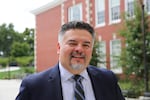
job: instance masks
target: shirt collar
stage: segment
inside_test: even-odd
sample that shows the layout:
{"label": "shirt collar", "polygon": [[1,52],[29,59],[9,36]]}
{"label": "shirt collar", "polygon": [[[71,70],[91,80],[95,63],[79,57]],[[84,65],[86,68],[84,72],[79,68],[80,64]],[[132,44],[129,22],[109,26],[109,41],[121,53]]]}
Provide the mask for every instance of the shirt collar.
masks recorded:
{"label": "shirt collar", "polygon": [[[59,66],[61,78],[62,81],[69,81],[67,80],[72,79],[70,78],[74,75],[71,73],[62,66],[60,62],[59,65]],[[88,70],[85,70],[81,73],[80,74],[84,79],[88,80],[89,78],[87,71]]]}
{"label": "shirt collar", "polygon": [[61,64],[60,62],[59,65],[59,66],[61,78],[62,81],[66,81],[70,79],[73,75],[73,74],[66,70]]}

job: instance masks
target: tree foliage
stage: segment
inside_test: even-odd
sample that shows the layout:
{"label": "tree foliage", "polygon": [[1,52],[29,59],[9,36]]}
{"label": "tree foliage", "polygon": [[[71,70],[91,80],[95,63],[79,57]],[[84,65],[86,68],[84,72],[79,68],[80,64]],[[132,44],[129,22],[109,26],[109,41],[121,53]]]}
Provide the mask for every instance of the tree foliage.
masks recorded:
{"label": "tree foliage", "polygon": [[14,27],[13,24],[9,24],[8,27],[6,24],[2,24],[0,27],[0,45],[1,43],[0,48],[0,52],[2,52],[4,56],[8,56],[11,48],[11,44],[12,45],[14,40],[19,41],[20,39],[19,34],[18,36],[18,32],[14,31]]}
{"label": "tree foliage", "polygon": [[12,49],[11,52],[11,56],[16,57],[29,56],[30,51],[29,53],[30,49],[30,48],[29,44],[25,43],[14,42],[11,48]]}
{"label": "tree foliage", "polygon": [[100,57],[99,48],[98,50],[99,46],[99,42],[97,41],[95,41],[93,49],[92,56],[90,63],[91,65],[98,66],[98,63],[100,63],[99,59]]}
{"label": "tree foliage", "polygon": [[[143,65],[144,58],[143,57],[143,41],[142,26],[142,10],[140,4],[136,3],[135,2],[134,11],[134,17],[130,18],[132,17],[129,18],[128,14],[125,14],[124,19],[123,17],[124,22],[124,26],[123,29],[120,30],[120,35],[125,38],[126,47],[123,50],[121,58],[121,63],[123,67],[126,67],[123,69],[126,69],[126,73],[130,74],[133,73],[137,76],[139,77],[143,77],[144,66]],[[150,64],[150,32],[149,25],[150,25],[148,16],[146,12],[145,11],[144,20],[145,24],[144,25],[145,30],[146,44],[146,53],[147,63]]]}
{"label": "tree foliage", "polygon": [[[106,64],[106,61],[103,61],[103,57],[104,55],[101,51],[101,41],[98,41],[97,38],[94,44],[92,55],[92,57],[90,63],[92,65],[99,67],[104,67],[104,66],[100,66],[100,64]],[[107,66],[105,66],[105,67],[106,67]]]}
{"label": "tree foliage", "polygon": [[29,52],[30,50],[29,55],[32,55],[33,57],[34,53],[34,29],[32,29],[26,28],[24,32],[23,33],[23,40],[28,44],[30,49],[29,48]]}
{"label": "tree foliage", "polygon": [[0,26],[0,56],[6,57],[11,56],[11,53],[14,57],[23,56],[33,56],[34,52],[33,54],[34,50],[34,29],[32,29],[26,28],[24,32],[22,33],[20,33],[14,30],[14,26],[11,22],[9,25],[6,25],[5,23],[1,25]]}

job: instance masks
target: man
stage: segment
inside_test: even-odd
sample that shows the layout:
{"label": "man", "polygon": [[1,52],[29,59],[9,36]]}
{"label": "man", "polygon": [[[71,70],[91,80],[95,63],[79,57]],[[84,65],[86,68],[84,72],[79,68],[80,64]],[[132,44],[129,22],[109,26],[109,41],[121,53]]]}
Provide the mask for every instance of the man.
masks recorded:
{"label": "man", "polygon": [[95,35],[94,29],[88,24],[84,22],[80,21],[74,21],[66,23],[62,26],[58,36],[58,41],[57,52],[59,56],[59,61],[57,65],[56,65],[52,68],[47,70],[27,77],[22,81],[19,94],[16,98],[16,100],[125,100],[117,83],[117,80],[115,76],[112,72],[105,69],[99,69],[94,66],[89,65],[90,60],[92,56],[92,52],[94,43]]}

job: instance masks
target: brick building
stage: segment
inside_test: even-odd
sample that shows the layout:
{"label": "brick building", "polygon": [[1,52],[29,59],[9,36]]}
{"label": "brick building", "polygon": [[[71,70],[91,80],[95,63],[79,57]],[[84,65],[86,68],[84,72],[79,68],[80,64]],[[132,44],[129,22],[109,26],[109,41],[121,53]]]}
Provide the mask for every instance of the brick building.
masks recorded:
{"label": "brick building", "polygon": [[[66,22],[74,20],[82,20],[91,24],[94,28],[98,36],[101,46],[101,50],[104,55],[103,60],[108,62],[104,64],[100,64],[100,66],[105,67],[104,66],[111,70],[112,70],[116,73],[122,73],[122,69],[121,66],[116,68],[117,64],[117,59],[113,57],[115,56],[119,56],[121,52],[121,49],[124,45],[122,41],[123,39],[118,35],[118,31],[121,27],[122,23],[121,16],[122,13],[127,12],[129,13],[130,17],[134,17],[134,0],[54,0],[54,1],[50,3],[32,11],[33,15],[34,13],[36,17],[36,25],[35,46],[35,59],[37,70],[37,71],[41,71],[50,67],[58,62],[58,58],[56,46],[57,46],[57,36],[60,26]],[[143,0],[146,5],[146,9],[150,12],[150,0]]]}

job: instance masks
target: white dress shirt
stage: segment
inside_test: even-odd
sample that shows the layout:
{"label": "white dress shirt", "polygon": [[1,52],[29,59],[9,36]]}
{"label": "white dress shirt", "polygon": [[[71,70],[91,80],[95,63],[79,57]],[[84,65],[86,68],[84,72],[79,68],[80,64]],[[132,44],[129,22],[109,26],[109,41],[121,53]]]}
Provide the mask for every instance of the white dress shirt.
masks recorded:
{"label": "white dress shirt", "polygon": [[[74,85],[75,83],[73,79],[72,78],[73,74],[68,71],[59,63],[60,74],[61,76],[61,81],[63,96],[63,100],[74,100]],[[85,97],[86,100],[95,100],[95,97],[91,82],[90,78],[87,72],[87,70],[85,70],[80,74],[83,78],[82,83],[84,89]]]}

